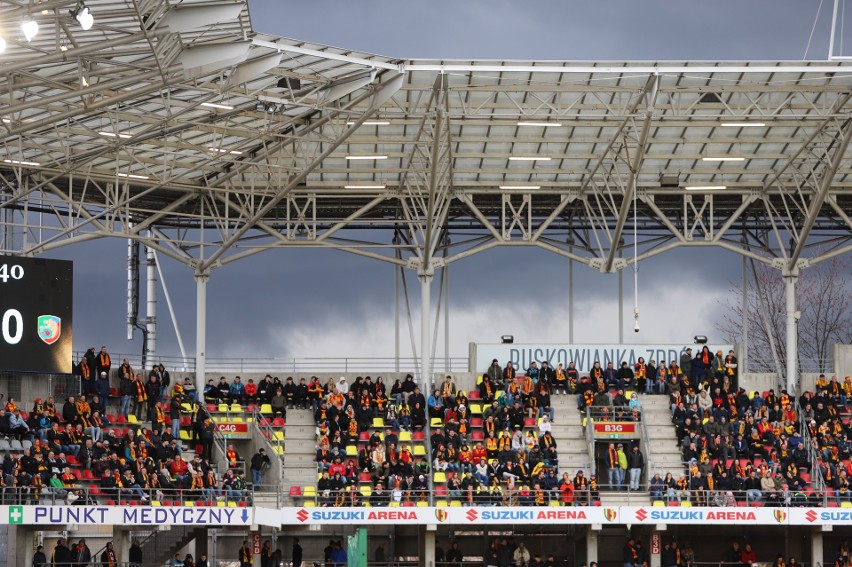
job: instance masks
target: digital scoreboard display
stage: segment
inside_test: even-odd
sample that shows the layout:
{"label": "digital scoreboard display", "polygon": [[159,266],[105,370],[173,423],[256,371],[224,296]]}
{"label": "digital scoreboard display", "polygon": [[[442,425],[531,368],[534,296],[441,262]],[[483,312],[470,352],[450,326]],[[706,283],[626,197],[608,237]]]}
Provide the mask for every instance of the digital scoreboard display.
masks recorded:
{"label": "digital scoreboard display", "polygon": [[71,261],[51,260],[0,255],[0,371],[12,371],[67,374],[72,372],[72,326],[73,266]]}

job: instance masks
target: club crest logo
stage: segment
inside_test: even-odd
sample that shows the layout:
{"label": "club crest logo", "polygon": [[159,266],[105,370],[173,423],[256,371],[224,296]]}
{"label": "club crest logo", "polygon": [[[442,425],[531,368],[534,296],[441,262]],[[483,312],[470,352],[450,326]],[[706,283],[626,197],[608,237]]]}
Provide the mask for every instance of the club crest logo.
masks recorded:
{"label": "club crest logo", "polygon": [[786,521],[787,517],[787,512],[783,510],[775,510],[774,512],[774,516],[775,520],[779,523],[783,523]]}
{"label": "club crest logo", "polygon": [[38,317],[37,324],[37,330],[39,338],[45,343],[49,345],[53,344],[60,338],[61,332],[61,320],[59,317],[52,315],[42,315]]}
{"label": "club crest logo", "polygon": [[448,516],[448,512],[445,510],[441,508],[437,508],[435,511],[435,515],[436,519],[440,522],[444,522],[447,520]]}
{"label": "club crest logo", "polygon": [[615,520],[617,516],[617,511],[613,508],[608,508],[604,509],[604,515],[607,520],[611,522],[615,521]]}

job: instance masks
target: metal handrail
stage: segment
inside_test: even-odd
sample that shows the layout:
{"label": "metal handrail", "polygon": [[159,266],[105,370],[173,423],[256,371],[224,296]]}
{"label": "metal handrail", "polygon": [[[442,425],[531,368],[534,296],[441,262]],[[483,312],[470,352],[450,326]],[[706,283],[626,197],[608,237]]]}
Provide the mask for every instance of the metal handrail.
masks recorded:
{"label": "metal handrail", "polygon": [[[205,368],[207,372],[239,373],[252,372],[286,372],[299,373],[322,372],[396,372],[397,366],[400,372],[414,372],[421,359],[414,357],[402,357],[398,359],[391,357],[296,357],[289,358],[271,357],[211,357],[205,359]],[[169,370],[183,372],[195,372],[195,357],[163,356],[153,356],[153,362],[164,364]],[[110,353],[114,368],[118,366],[123,359],[127,358],[134,369],[147,371],[141,367],[142,357],[139,353],[117,353]],[[450,372],[467,372],[469,361],[468,356],[449,357]],[[432,358],[433,367],[437,370],[445,368],[446,357],[438,356]],[[85,355],[84,351],[74,351],[73,359],[76,363]]]}

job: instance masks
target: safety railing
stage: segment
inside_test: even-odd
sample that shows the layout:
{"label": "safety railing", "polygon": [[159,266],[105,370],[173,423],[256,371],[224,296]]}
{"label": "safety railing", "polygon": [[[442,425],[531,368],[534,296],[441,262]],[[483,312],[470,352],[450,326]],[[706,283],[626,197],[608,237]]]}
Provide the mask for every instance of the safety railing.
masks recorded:
{"label": "safety railing", "polygon": [[220,485],[216,487],[194,489],[135,487],[110,488],[92,487],[68,487],[62,488],[25,486],[7,487],[0,487],[0,502],[4,505],[65,505],[74,506],[91,505],[106,506],[112,505],[123,506],[153,505],[178,506],[187,504],[199,506],[203,505],[218,506],[217,502],[224,502],[226,506],[239,507],[251,504],[253,492],[251,488],[239,489],[227,488]]}
{"label": "safety railing", "polygon": [[586,406],[586,417],[591,418],[595,421],[624,422],[641,422],[642,414],[641,406],[632,407],[626,406]]}
{"label": "safety railing", "polygon": [[[398,367],[400,372],[414,372],[419,365],[419,358],[401,357],[397,361],[396,357],[329,357],[285,358],[271,357],[267,358],[237,357],[211,357],[205,359],[205,372],[240,373],[266,372],[295,373],[328,372],[395,372]],[[164,365],[168,371],[195,372],[195,357],[155,356],[153,362]],[[446,364],[447,359],[441,356],[432,358],[432,368],[437,372],[468,372],[468,357],[449,357],[449,369]],[[110,353],[114,369],[126,358],[135,370],[147,375],[147,369],[141,368],[142,358],[139,353]],[[74,359],[76,363],[84,356],[85,352],[74,351]]]}

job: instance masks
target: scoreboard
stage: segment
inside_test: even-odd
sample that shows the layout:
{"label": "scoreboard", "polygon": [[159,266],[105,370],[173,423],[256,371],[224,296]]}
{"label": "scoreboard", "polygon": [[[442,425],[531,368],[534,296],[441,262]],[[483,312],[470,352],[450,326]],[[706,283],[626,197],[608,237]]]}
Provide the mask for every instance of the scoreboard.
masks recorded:
{"label": "scoreboard", "polygon": [[50,373],[72,373],[72,324],[73,268],[72,262],[67,261],[9,256],[0,256],[0,371],[12,371]]}

